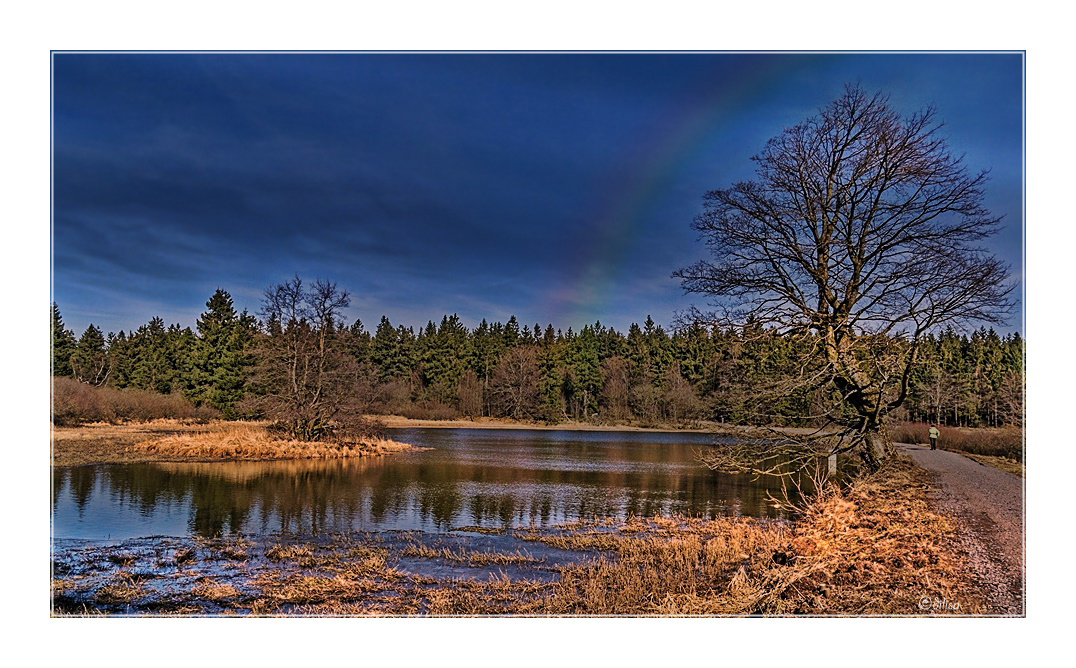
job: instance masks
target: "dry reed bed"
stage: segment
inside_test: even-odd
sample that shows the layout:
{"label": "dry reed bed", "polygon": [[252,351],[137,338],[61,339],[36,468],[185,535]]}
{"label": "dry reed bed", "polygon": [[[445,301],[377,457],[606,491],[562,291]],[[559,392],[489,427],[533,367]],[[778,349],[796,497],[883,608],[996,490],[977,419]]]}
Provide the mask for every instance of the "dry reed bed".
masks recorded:
{"label": "dry reed bed", "polygon": [[367,438],[360,442],[339,443],[335,442],[312,442],[286,439],[272,435],[265,426],[251,423],[223,423],[214,424],[195,432],[170,434],[137,442],[132,447],[136,452],[167,457],[194,460],[243,460],[322,459],[374,456],[412,449],[412,446],[383,438]]}
{"label": "dry reed bed", "polygon": [[600,550],[610,553],[568,569],[539,597],[527,582],[514,603],[504,603],[504,582],[478,583],[431,598],[430,613],[469,615],[502,611],[530,615],[907,615],[926,614],[918,605],[923,598],[951,601],[959,607],[935,611],[930,614],[975,614],[984,612],[981,598],[974,592],[960,556],[950,549],[953,526],[927,507],[920,472],[901,462],[871,479],[856,483],[844,496],[835,496],[813,505],[800,521],[792,525],[729,519],[706,521],[672,517],[629,522],[612,532],[606,526],[580,527],[567,535],[530,535],[531,540],[540,540],[565,549]]}

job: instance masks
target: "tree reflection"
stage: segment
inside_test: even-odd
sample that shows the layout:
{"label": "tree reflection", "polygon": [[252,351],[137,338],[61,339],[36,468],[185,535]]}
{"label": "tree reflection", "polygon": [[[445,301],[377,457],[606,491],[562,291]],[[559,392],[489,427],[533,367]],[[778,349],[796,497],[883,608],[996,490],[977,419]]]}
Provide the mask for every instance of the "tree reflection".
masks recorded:
{"label": "tree reflection", "polygon": [[410,529],[443,530],[462,525],[494,526],[541,525],[581,518],[680,514],[713,518],[722,515],[775,516],[766,501],[768,491],[777,491],[776,483],[715,474],[694,462],[692,443],[654,443],[628,439],[582,442],[539,435],[528,439],[471,436],[452,441],[452,429],[426,436],[436,450],[394,457],[354,460],[218,463],[166,463],[56,469],[53,482],[53,509],[65,502],[64,488],[81,514],[97,488],[109,498],[112,512],[134,512],[150,518],[159,508],[189,506],[189,531],[194,535],[209,537],[236,532],[314,534],[355,529]]}

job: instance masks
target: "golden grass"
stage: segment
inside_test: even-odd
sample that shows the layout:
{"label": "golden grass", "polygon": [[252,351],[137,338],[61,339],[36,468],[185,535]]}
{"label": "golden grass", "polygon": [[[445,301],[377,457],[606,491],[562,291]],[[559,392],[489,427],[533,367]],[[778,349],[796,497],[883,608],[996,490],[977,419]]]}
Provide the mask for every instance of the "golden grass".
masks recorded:
{"label": "golden grass", "polygon": [[206,552],[209,559],[223,560],[245,561],[249,557],[253,544],[241,537],[220,539],[195,539],[201,549]]}
{"label": "golden grass", "polygon": [[[948,520],[928,509],[921,473],[905,462],[894,464],[872,478],[857,483],[846,493],[814,504],[800,521],[793,524],[764,523],[748,519],[697,520],[685,517],[627,521],[615,530],[579,526],[569,535],[529,537],[567,549],[604,550],[609,554],[564,569],[560,578],[537,597],[525,590],[517,592],[513,603],[493,600],[497,585],[479,583],[431,594],[430,614],[482,615],[482,601],[487,602],[486,614],[565,615],[875,615],[975,614],[985,611],[981,597],[975,593],[960,556],[949,547],[953,529]],[[924,597],[954,602],[958,607],[927,612],[918,607]]]}
{"label": "golden grass", "polygon": [[289,560],[293,561],[308,560],[313,558],[314,552],[312,548],[306,545],[286,545],[284,546],[275,546],[266,551],[266,557],[273,561],[284,561]]}
{"label": "golden grass", "polygon": [[856,483],[844,496],[834,497],[811,507],[805,518],[796,524],[787,548],[787,566],[773,563],[753,578],[746,578],[744,584],[764,592],[752,607],[754,611],[773,614],[924,614],[917,606],[922,597],[938,598],[957,603],[961,607],[944,613],[976,614],[984,611],[982,599],[973,590],[959,555],[953,551],[951,540],[954,528],[948,519],[931,511],[923,490],[927,487],[921,471],[905,461],[895,462],[879,474]]}
{"label": "golden grass", "polygon": [[530,564],[539,563],[538,559],[521,551],[517,551],[513,553],[474,551],[468,551],[463,549],[453,550],[447,547],[436,548],[420,544],[413,544],[406,547],[400,552],[401,556],[431,559],[442,559],[446,561],[459,563],[477,567],[493,565]]}
{"label": "golden grass", "polygon": [[982,464],[1023,478],[1025,476],[1023,463],[1006,457],[991,456],[966,453],[961,453],[967,457]]}
{"label": "golden grass", "polygon": [[132,448],[138,452],[190,460],[269,460],[310,458],[323,459],[372,456],[408,450],[411,446],[382,438],[371,438],[359,443],[311,442],[285,439],[272,435],[264,424],[219,422],[193,432],[169,434],[137,442]]}
{"label": "golden grass", "polygon": [[373,593],[382,591],[387,586],[373,578],[357,577],[350,573],[331,576],[274,572],[263,574],[250,583],[261,589],[260,596],[252,605],[266,611],[273,606],[320,604],[337,601],[342,602],[361,600]]}
{"label": "golden grass", "polygon": [[192,595],[196,597],[218,603],[235,599],[239,597],[240,593],[238,589],[232,585],[228,584],[220,584],[211,580],[206,579],[198,583],[192,590]]}
{"label": "golden grass", "polygon": [[97,602],[107,604],[128,604],[143,596],[145,592],[129,574],[122,572],[117,574],[113,580],[98,589],[95,598]]}

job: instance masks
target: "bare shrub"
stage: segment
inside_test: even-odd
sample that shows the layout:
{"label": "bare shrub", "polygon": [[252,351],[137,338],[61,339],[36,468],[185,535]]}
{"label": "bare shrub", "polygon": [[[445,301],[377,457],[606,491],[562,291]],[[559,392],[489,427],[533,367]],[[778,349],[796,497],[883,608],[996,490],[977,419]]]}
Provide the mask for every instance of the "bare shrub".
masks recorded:
{"label": "bare shrub", "polygon": [[58,426],[75,426],[86,423],[99,422],[149,421],[156,419],[181,419],[208,420],[219,416],[219,412],[208,406],[199,407],[178,394],[165,395],[147,390],[98,387],[69,378],[57,377],[53,379],[53,423]]}
{"label": "bare shrub", "polygon": [[425,401],[427,402],[410,403],[398,405],[394,413],[410,419],[429,420],[453,420],[460,417],[460,412],[455,408],[449,405],[433,401]]}
{"label": "bare shrub", "polygon": [[[1016,427],[990,428],[963,428],[942,426],[938,444],[941,449],[995,457],[1002,457],[1023,462],[1023,444],[1024,438],[1023,429]],[[918,444],[929,444],[928,425],[924,423],[904,423],[890,428],[891,439],[895,442]]]}
{"label": "bare shrub", "polygon": [[539,405],[538,386],[540,375],[538,363],[538,350],[536,346],[518,346],[505,353],[494,370],[490,385],[490,389],[494,402],[502,413],[517,420],[534,418],[537,414]]}

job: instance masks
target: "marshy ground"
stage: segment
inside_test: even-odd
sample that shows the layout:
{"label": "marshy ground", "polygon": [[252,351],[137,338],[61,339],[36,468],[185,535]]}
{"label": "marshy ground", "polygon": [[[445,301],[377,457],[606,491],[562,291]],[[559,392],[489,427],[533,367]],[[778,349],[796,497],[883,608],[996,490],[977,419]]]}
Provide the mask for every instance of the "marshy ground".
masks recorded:
{"label": "marshy ground", "polygon": [[729,518],[710,520],[681,517],[607,519],[540,528],[499,529],[464,527],[445,533],[400,532],[342,533],[311,541],[279,536],[237,536],[214,539],[145,538],[104,546],[66,540],[53,546],[53,615],[540,615],[873,615],[998,614],[977,594],[951,522],[928,508],[925,475],[905,461],[812,506],[797,522]]}

